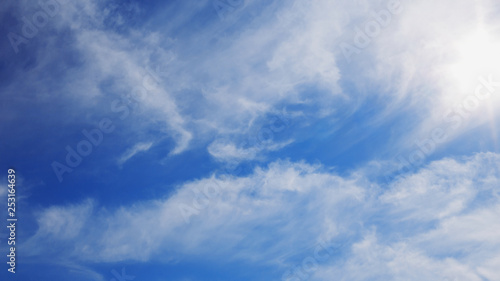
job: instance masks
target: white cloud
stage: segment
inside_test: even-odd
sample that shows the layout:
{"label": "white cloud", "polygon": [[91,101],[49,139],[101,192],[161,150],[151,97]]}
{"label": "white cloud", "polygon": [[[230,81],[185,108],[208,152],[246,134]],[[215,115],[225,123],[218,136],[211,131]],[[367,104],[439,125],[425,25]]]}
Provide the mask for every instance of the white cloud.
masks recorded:
{"label": "white cloud", "polygon": [[381,211],[377,216],[382,216],[381,224],[373,224],[374,229],[363,235],[364,239],[353,245],[352,251],[341,265],[333,264],[323,266],[316,274],[317,280],[327,280],[327,276],[337,275],[340,280],[482,280],[499,280],[493,268],[498,267],[498,256],[500,249],[500,239],[494,235],[500,227],[494,217],[498,216],[500,202],[498,197],[500,178],[499,167],[500,155],[491,153],[480,153],[472,157],[461,160],[444,159],[430,164],[417,173],[409,175],[391,184],[390,188],[379,196]]}
{"label": "white cloud", "polygon": [[[414,130],[405,127],[392,148],[406,149],[413,148],[415,141],[429,138],[433,129],[440,128],[446,132],[446,143],[465,135],[472,129],[479,126],[494,125],[500,118],[494,113],[500,104],[500,88],[489,98],[481,100],[475,97],[476,89],[480,84],[479,77],[487,77],[491,74],[497,76],[492,81],[498,81],[498,70],[497,66],[500,62],[500,56],[492,50],[499,48],[500,40],[497,30],[500,26],[499,18],[493,16],[498,9],[498,4],[494,1],[439,1],[422,0],[420,1],[401,1],[403,10],[380,35],[375,38],[371,47],[363,51],[367,54],[360,59],[354,69],[371,69],[359,73],[369,82],[379,84],[385,93],[393,98],[388,99],[388,112],[411,112],[416,125]],[[448,120],[452,116],[461,120],[460,125],[454,126],[457,122]],[[478,101],[477,108],[469,109],[474,102],[469,99]],[[384,113],[377,122],[383,121],[387,117]],[[357,80],[362,86],[366,83],[362,80]],[[450,6],[454,10],[450,14]]]}
{"label": "white cloud", "polygon": [[142,142],[136,144],[125,152],[124,153],[118,160],[118,165],[122,165],[131,158],[135,156],[136,154],[141,152],[148,151],[151,147],[154,144],[151,142]]}
{"label": "white cloud", "polygon": [[[88,108],[110,114],[110,100],[141,94],[134,117],[126,119],[132,129],[145,128],[144,124],[161,127],[161,132],[176,141],[169,155],[179,154],[195,145],[210,146],[215,134],[222,139],[245,136],[256,120],[280,107],[302,105],[303,123],[308,124],[322,118],[330,118],[335,124],[357,111],[368,97],[379,96],[387,106],[376,111],[370,120],[362,121],[375,126],[382,124],[394,113],[406,110],[415,114],[415,129],[391,141],[386,148],[409,148],[415,140],[428,136],[430,129],[446,125],[442,115],[474,91],[478,75],[495,70],[499,57],[494,54],[500,40],[495,34],[500,22],[491,15],[499,8],[494,1],[402,1],[403,12],[392,16],[391,22],[351,63],[347,63],[339,50],[340,43],[352,41],[357,26],[362,27],[374,16],[370,13],[385,9],[389,1],[311,1],[297,0],[289,2],[249,1],[234,16],[222,22],[216,17],[204,24],[203,28],[194,30],[183,28],[186,23],[195,19],[197,13],[211,3],[207,1],[179,5],[176,13],[167,8],[151,16],[150,22],[120,33],[109,26],[120,25],[120,13],[106,1],[61,1],[60,11],[46,28],[70,32],[71,36],[65,47],[80,58],[80,67],[71,67],[53,82],[55,86],[36,90],[38,99],[45,100],[62,97],[76,100],[71,118],[82,118],[80,113]],[[46,44],[31,72],[20,72],[7,91],[35,92],[25,85],[37,85],[46,78],[42,74],[59,59],[60,41],[49,34],[41,33]],[[477,126],[491,123],[493,135],[499,98],[492,98],[472,114],[467,125],[449,133],[447,142]],[[491,37],[484,52],[480,43],[477,51],[469,46],[479,38],[476,31],[482,28]],[[150,78],[147,69],[162,69],[157,81],[145,83]],[[479,54],[486,68],[466,67]],[[457,64],[461,65],[463,80],[454,76]],[[131,6],[128,11],[139,13],[141,7]],[[93,122],[92,116],[85,115],[86,121]],[[459,52],[464,48],[469,51],[465,56]],[[259,151],[248,156],[260,157]],[[35,5],[25,1],[26,7]],[[340,87],[347,84],[355,87]]]}
{"label": "white cloud", "polygon": [[[54,96],[74,96],[88,109],[99,104],[108,114],[111,100],[139,94],[135,118],[126,119],[136,128],[140,122],[156,125],[177,143],[170,154],[181,153],[193,145],[193,140],[207,144],[209,153],[221,161],[256,159],[260,153],[283,148],[289,141],[273,141],[267,146],[248,149],[234,141],[248,134],[261,118],[283,106],[302,105],[301,117],[315,120],[341,113],[352,114],[369,95],[378,95],[387,100],[388,107],[378,111],[371,124],[381,124],[389,114],[402,110],[416,112],[416,129],[394,141],[406,148],[441,122],[442,115],[465,95],[474,91],[478,74],[498,66],[498,56],[484,69],[465,67],[482,48],[464,55],[459,52],[474,37],[480,18],[489,34],[494,35],[499,23],[490,17],[488,10],[496,7],[493,1],[447,1],[423,0],[403,3],[404,9],[361,55],[357,63],[339,62],[338,43],[353,36],[354,25],[366,22],[366,16],[384,6],[383,1],[296,1],[284,7],[251,0],[245,8],[252,17],[247,23],[210,21],[199,31],[174,32],[209,3],[203,1],[172,18],[156,22],[161,24],[146,32],[140,28],[121,34],[106,27],[103,21],[113,13],[100,7],[105,1],[67,1],[62,4],[60,16],[54,19],[55,29],[70,31],[74,39],[69,46],[81,57],[82,68],[68,70],[53,83],[64,85]],[[312,245],[319,240],[358,238],[342,267],[332,264],[324,265],[316,274],[317,279],[328,279],[329,272],[347,280],[364,280],[373,276],[385,280],[415,279],[422,271],[426,280],[453,279],[478,280],[482,278],[497,279],[499,241],[493,233],[498,233],[499,187],[498,154],[478,154],[464,161],[450,159],[434,162],[419,171],[391,184],[387,191],[367,180],[363,172],[355,171],[352,176],[343,178],[319,167],[301,163],[277,162],[246,177],[227,177],[203,179],[181,185],[172,197],[143,202],[109,211],[90,202],[75,206],[47,208],[38,216],[39,230],[26,244],[31,253],[61,252],[69,258],[98,261],[147,260],[160,256],[175,259],[186,256],[221,255],[261,262],[286,264],[291,245]],[[33,71],[25,73],[7,89],[16,92],[45,79],[41,73],[59,57],[58,41],[48,35],[46,47]],[[493,98],[483,107],[494,113],[479,109],[470,119],[475,124],[494,123],[498,99]],[[120,157],[117,163],[122,164],[139,152],[148,150],[152,143],[139,143]],[[53,98],[51,88],[37,90],[37,99]],[[343,92],[341,82],[353,82],[355,90]],[[187,224],[180,207],[194,211]],[[499,38],[493,36],[486,51],[494,50]],[[448,140],[466,132],[470,125],[453,132]],[[203,195],[207,185],[215,188],[216,195]],[[147,70],[158,66],[161,71],[155,77]],[[459,78],[453,70],[458,65],[462,71]],[[119,15],[113,15],[116,24],[120,24]],[[236,31],[227,28],[231,23]]]}
{"label": "white cloud", "polygon": [[[39,96],[49,99],[55,95],[69,98],[68,93],[79,102],[74,104],[75,119],[79,111],[88,108],[109,114],[111,99],[140,95],[138,109],[134,111],[134,117],[126,119],[131,125],[140,128],[139,122],[164,125],[161,131],[177,143],[170,154],[179,154],[194,145],[210,143],[215,133],[223,138],[245,135],[255,120],[273,112],[277,106],[299,104],[307,107],[306,116],[313,119],[328,116],[345,107],[336,105],[335,100],[346,99],[338,84],[340,75],[334,54],[335,39],[340,33],[346,17],[336,6],[347,1],[332,3],[325,1],[314,2],[296,1],[291,5],[280,6],[266,1],[250,1],[245,6],[247,13],[255,13],[256,17],[245,23],[237,22],[221,22],[216,17],[199,30],[179,33],[178,29],[195,16],[196,12],[211,5],[210,1],[203,1],[194,6],[181,4],[182,13],[178,13],[167,19],[161,14],[161,21],[154,16],[147,30],[138,27],[126,33],[115,32],[109,25],[109,19],[119,25],[119,14],[105,1],[64,1],[61,5],[61,10],[50,27],[71,32],[71,39],[66,47],[81,58],[81,65],[58,78],[54,83],[59,84],[57,94],[51,89],[40,89]],[[49,36],[43,39],[47,42],[46,52],[40,52],[39,64],[19,81],[14,81],[12,87],[17,89],[24,84],[35,84],[43,78],[40,74],[58,59],[59,42],[54,38]],[[163,70],[155,81],[145,86],[144,81],[150,78],[147,69],[157,69]],[[319,89],[313,97],[304,87],[313,87]],[[231,24],[240,31],[234,33],[226,29]]]}
{"label": "white cloud", "polygon": [[446,280],[484,280],[475,273],[473,268],[454,259],[445,257],[441,259],[429,257],[419,249],[413,248],[405,242],[391,243],[387,245],[380,242],[374,234],[368,234],[364,239],[359,242],[352,245],[352,252],[345,262],[339,265],[333,265],[329,267],[320,268],[312,280],[329,280],[333,275],[339,280],[429,280],[441,281]]}
{"label": "white cloud", "polygon": [[[76,246],[70,250],[57,249],[79,259],[108,262],[131,259],[144,261],[159,258],[166,260],[223,256],[276,266],[280,269],[283,265],[294,266],[289,256],[309,255],[306,250],[320,241],[335,241],[349,243],[341,257],[323,264],[315,271],[313,280],[329,280],[333,273],[340,280],[416,280],[423,276],[428,280],[481,280],[485,278],[496,280],[497,257],[500,252],[499,224],[500,204],[498,193],[500,156],[493,153],[482,153],[461,160],[445,159],[434,162],[417,172],[392,183],[387,190],[383,190],[357,173],[343,178],[326,171],[323,167],[303,163],[275,162],[266,169],[258,169],[247,177],[231,177],[209,178],[182,184],[176,193],[167,198],[141,202],[112,211],[100,210],[86,203],[78,207],[54,207],[42,212],[38,221],[40,229],[27,243],[35,246],[29,251],[42,252],[55,241],[71,239]],[[77,220],[77,225],[67,222]],[[305,247],[289,247],[301,244]],[[62,217],[65,223],[58,223]]]}
{"label": "white cloud", "polygon": [[[273,164],[266,170],[257,170],[252,176],[240,178],[205,179],[185,184],[173,195],[167,199],[138,203],[133,206],[121,208],[110,213],[96,210],[94,214],[88,213],[88,207],[80,208],[82,217],[77,220],[81,223],[92,217],[92,222],[87,223],[83,236],[75,240],[75,252],[70,255],[77,255],[84,259],[107,261],[119,261],[127,259],[147,260],[155,256],[171,252],[166,257],[175,258],[182,256],[197,256],[205,254],[218,255],[228,255],[238,258],[258,259],[262,255],[268,256],[272,259],[283,253],[283,247],[288,243],[310,243],[326,235],[333,237],[339,235],[338,229],[347,228],[354,223],[350,220],[357,217],[355,209],[348,218],[334,209],[343,205],[346,211],[362,205],[366,191],[356,185],[356,180],[348,180],[318,171],[316,167],[298,163],[281,162]],[[65,218],[75,213],[76,209],[51,208],[40,217],[40,231],[29,241],[30,245],[34,245],[47,238],[44,229],[53,229],[53,237],[61,236],[68,238],[67,231],[51,227],[54,222],[45,219],[49,213],[59,212],[60,216],[49,216]],[[190,216],[188,224],[180,207],[198,208],[198,214]],[[261,247],[274,240],[276,233],[284,239],[267,249]],[[233,252],[234,247],[244,247],[238,254]],[[304,229],[292,235],[292,229]],[[322,228],[329,231],[320,235]],[[204,193],[209,194],[208,200]]]}
{"label": "white cloud", "polygon": [[290,140],[282,142],[276,142],[270,141],[262,142],[258,142],[254,145],[250,145],[246,148],[242,147],[237,147],[234,143],[230,142],[226,142],[221,140],[217,140],[208,145],[208,152],[215,158],[222,161],[229,162],[233,162],[233,163],[257,158],[260,152],[265,151],[275,151],[280,149],[292,143],[294,140]]}

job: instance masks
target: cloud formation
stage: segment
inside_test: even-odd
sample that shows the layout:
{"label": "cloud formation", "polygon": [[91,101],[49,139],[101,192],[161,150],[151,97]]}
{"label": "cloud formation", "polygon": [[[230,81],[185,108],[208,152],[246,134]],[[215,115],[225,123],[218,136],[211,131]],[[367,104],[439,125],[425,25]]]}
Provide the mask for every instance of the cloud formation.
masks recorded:
{"label": "cloud formation", "polygon": [[[340,279],[359,280],[400,279],[416,280],[422,277],[417,272],[423,272],[427,280],[483,280],[497,280],[498,254],[500,250],[500,241],[496,234],[500,228],[497,219],[500,209],[499,192],[500,156],[493,153],[480,153],[464,159],[445,159],[433,162],[418,171],[394,182],[385,190],[360,175],[340,177],[320,166],[284,161],[276,162],[245,177],[206,178],[181,185],[174,194],[163,199],[142,202],[112,210],[106,210],[95,202],[87,201],[79,205],[47,208],[38,217],[39,230],[27,243],[32,253],[58,253],[89,262],[114,262],[128,260],[146,261],[159,259],[173,261],[188,257],[217,256],[266,264],[285,269],[283,265],[293,266],[293,262],[286,257],[309,254],[305,249],[323,241],[347,244],[342,260],[323,264],[313,273],[313,280],[328,280],[332,273]],[[305,247],[289,247],[301,244]]]}
{"label": "cloud formation", "polygon": [[[384,280],[499,280],[499,198],[498,109],[500,105],[499,4],[494,0],[471,1],[323,0],[246,0],[221,18],[212,1],[122,2],[103,0],[44,0],[45,5],[26,0],[0,4],[0,14],[11,32],[27,37],[25,27],[38,10],[51,13],[47,23],[19,45],[11,46],[10,37],[1,44],[3,66],[1,82],[3,115],[0,129],[13,139],[1,152],[37,155],[41,150],[52,158],[39,165],[64,159],[65,147],[76,147],[83,130],[91,130],[101,120],[111,120],[114,130],[99,140],[99,149],[72,169],[71,178],[55,187],[42,174],[37,189],[60,188],[54,198],[31,198],[37,228],[28,228],[29,238],[19,247],[34,261],[48,255],[57,256],[56,264],[95,279],[106,279],[92,267],[98,263],[113,264],[119,262],[178,264],[187,261],[239,262],[268,268],[270,277],[285,280]],[[311,267],[303,266],[308,257],[315,257],[314,246],[326,244],[342,245],[337,253]],[[248,164],[238,176],[220,173],[222,164]],[[37,164],[21,166],[28,172],[38,172]],[[379,180],[397,170],[400,177]]]}

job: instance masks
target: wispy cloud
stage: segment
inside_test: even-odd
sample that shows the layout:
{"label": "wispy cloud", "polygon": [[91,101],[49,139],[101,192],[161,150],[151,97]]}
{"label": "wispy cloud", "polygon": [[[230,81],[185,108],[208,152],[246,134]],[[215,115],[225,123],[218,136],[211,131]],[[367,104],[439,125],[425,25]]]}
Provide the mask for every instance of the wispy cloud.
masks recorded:
{"label": "wispy cloud", "polygon": [[[1,45],[5,69],[1,85],[4,114],[0,129],[24,143],[34,135],[45,136],[29,147],[35,151],[44,151],[54,140],[61,148],[50,155],[63,155],[68,140],[107,117],[115,129],[94,147],[85,138],[69,144],[78,151],[96,148],[85,163],[97,163],[110,158],[110,166],[141,165],[139,154],[153,150],[182,170],[156,182],[140,200],[122,203],[120,194],[105,200],[80,198],[82,194],[68,188],[55,206],[49,198],[36,208],[34,234],[20,244],[27,257],[59,256],[55,262],[96,280],[104,277],[91,269],[95,264],[128,261],[154,262],[237,261],[269,267],[276,276],[311,256],[310,249],[321,241],[342,243],[341,251],[309,272],[302,266],[294,276],[300,279],[329,280],[334,276],[340,280],[500,280],[499,200],[500,156],[489,147],[498,148],[498,109],[500,105],[499,6],[496,1],[435,0],[402,1],[302,0],[282,1],[246,0],[221,21],[212,1],[127,2],[119,4],[105,0],[58,0],[59,10],[35,36],[19,46],[18,54],[10,62],[11,46]],[[40,4],[23,0],[19,4],[1,3],[1,17],[14,22],[11,32],[22,32],[24,19],[40,9]],[[248,163],[254,170],[237,176],[215,172],[221,163]],[[397,169],[398,154],[413,165],[397,178],[381,183],[379,178]],[[344,42],[368,41],[348,59],[340,47]],[[29,131],[17,124],[33,124],[33,116],[43,116],[43,126],[31,126]],[[392,4],[402,8],[396,13],[387,14]],[[82,164],[81,174],[93,176]],[[340,163],[336,168],[322,160]],[[113,149],[104,151],[113,138]],[[351,148],[349,155],[343,155],[346,146]],[[481,145],[487,139],[492,145]]]}
{"label": "wispy cloud", "polygon": [[[423,271],[428,280],[463,278],[478,280],[483,277],[496,279],[493,268],[496,264],[494,257],[499,251],[500,240],[494,234],[499,226],[495,221],[500,205],[498,193],[500,156],[488,152],[462,160],[446,159],[434,162],[420,171],[391,184],[388,190],[383,190],[360,175],[343,177],[324,171],[322,167],[302,163],[276,162],[264,170],[258,169],[250,176],[237,178],[226,177],[194,181],[180,186],[177,192],[166,199],[139,203],[109,212],[89,211],[87,203],[79,207],[58,207],[42,212],[38,221],[40,229],[27,243],[34,246],[31,251],[45,252],[45,245],[50,245],[55,241],[72,239],[76,246],[72,251],[56,249],[84,260],[113,262],[130,259],[145,260],[160,258],[176,259],[186,256],[222,255],[277,266],[291,262],[283,257],[303,254],[300,246],[291,248],[287,245],[298,244],[311,247],[320,241],[350,241],[350,249],[342,262],[323,265],[313,275],[319,280],[325,280],[331,274],[352,280],[364,280],[368,277],[398,279],[415,277],[414,272]],[[64,218],[73,213],[78,214],[80,227],[54,227],[54,218]],[[191,204],[196,199],[198,208],[188,225],[184,220],[180,207]],[[208,199],[198,196],[209,186],[209,191],[216,195]],[[50,235],[41,235],[50,228]]]}
{"label": "wispy cloud", "polygon": [[117,162],[120,166],[133,157],[138,153],[147,151],[152,147],[153,143],[154,142],[146,142],[142,143],[138,143],[134,145],[134,146],[130,148],[119,158]]}

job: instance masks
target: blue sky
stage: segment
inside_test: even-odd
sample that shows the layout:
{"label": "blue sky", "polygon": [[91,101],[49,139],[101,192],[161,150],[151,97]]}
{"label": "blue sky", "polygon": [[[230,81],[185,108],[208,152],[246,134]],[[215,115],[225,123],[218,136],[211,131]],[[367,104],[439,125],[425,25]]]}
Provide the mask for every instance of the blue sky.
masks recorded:
{"label": "blue sky", "polygon": [[500,4],[494,0],[393,1],[303,0],[279,1],[247,0],[168,1],[44,0],[38,1],[5,1],[0,4],[0,97],[2,142],[0,148],[0,200],[7,203],[7,169],[15,168],[17,184],[16,274],[7,272],[8,228],[0,228],[0,250],[3,254],[2,280],[149,280],[153,281],[296,280],[500,280],[500,188],[500,153],[499,148],[500,66]]}

